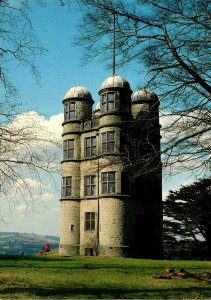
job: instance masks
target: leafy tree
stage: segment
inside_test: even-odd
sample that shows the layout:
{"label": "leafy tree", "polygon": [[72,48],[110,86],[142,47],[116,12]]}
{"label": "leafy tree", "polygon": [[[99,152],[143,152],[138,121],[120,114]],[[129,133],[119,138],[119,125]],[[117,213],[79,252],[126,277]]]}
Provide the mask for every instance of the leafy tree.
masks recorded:
{"label": "leafy tree", "polygon": [[196,250],[201,253],[202,244],[204,244],[204,255],[210,258],[211,250],[211,178],[202,179],[187,186],[182,186],[179,190],[170,192],[167,198],[163,203],[164,211],[164,241],[168,244],[167,248],[171,245],[177,247],[182,244],[188,251],[193,253]]}
{"label": "leafy tree", "polygon": [[106,58],[111,61],[113,22],[113,15],[116,15],[116,61],[117,67],[133,63],[133,68],[140,72],[140,83],[143,84],[143,65],[145,69],[145,86],[152,88],[159,96],[162,110],[163,142],[163,157],[168,165],[176,164],[180,167],[196,171],[206,166],[206,162],[209,157],[210,143],[211,117],[210,113],[211,87],[211,71],[210,51],[211,47],[210,32],[211,27],[210,18],[210,0],[195,0],[191,1],[179,0],[172,1],[168,0],[141,0],[137,1],[115,0],[81,0],[83,12],[83,23],[81,27],[81,34],[78,42],[87,49],[87,62],[98,56],[102,59]]}

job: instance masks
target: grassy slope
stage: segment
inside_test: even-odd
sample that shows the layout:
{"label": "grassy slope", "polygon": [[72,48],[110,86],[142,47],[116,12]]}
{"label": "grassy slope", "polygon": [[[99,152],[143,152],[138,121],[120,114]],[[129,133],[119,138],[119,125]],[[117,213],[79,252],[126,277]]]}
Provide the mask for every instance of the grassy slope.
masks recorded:
{"label": "grassy slope", "polygon": [[166,279],[154,279],[151,275],[162,273],[165,267],[169,266],[177,270],[184,268],[190,272],[211,272],[211,262],[187,261],[164,261],[144,260],[120,258],[84,257],[64,257],[54,256],[36,257],[0,256],[0,299],[5,298],[38,298],[70,298],[115,299],[119,298],[130,299],[138,298],[140,299],[165,298],[182,299],[187,298],[192,299],[207,298],[211,297],[211,282],[192,278],[184,279],[180,278]]}

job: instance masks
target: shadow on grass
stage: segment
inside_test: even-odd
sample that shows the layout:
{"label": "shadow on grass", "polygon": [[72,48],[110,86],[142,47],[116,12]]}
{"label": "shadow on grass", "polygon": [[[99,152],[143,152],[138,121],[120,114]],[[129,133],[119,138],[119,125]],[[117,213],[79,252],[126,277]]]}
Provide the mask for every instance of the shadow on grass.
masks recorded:
{"label": "shadow on grass", "polygon": [[[60,261],[64,261],[67,257],[63,256],[59,257],[49,256],[45,255],[47,256],[23,255],[24,256],[16,255],[4,254],[0,254],[0,260],[6,260],[23,261],[53,261],[51,262]],[[68,257],[68,261],[69,260],[72,261],[77,259],[74,257]]]}
{"label": "shadow on grass", "polygon": [[211,287],[200,287],[182,288],[158,289],[127,289],[107,287],[108,288],[90,288],[86,287],[72,288],[57,288],[53,289],[37,288],[11,288],[13,287],[1,290],[0,295],[15,295],[19,294],[21,295],[25,294],[30,296],[59,298],[70,297],[76,297],[80,296],[81,299],[91,298],[96,299],[102,299],[106,298],[115,299],[138,299],[167,298],[183,298],[190,299],[190,297],[209,297],[211,293]]}

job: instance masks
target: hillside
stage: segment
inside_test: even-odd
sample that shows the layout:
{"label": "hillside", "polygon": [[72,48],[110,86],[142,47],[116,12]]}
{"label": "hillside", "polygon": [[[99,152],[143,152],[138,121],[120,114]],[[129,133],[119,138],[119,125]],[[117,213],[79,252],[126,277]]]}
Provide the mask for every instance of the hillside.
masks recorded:
{"label": "hillside", "polygon": [[23,254],[31,255],[35,254],[44,247],[44,245],[48,242],[50,245],[51,249],[56,249],[59,245],[59,237],[55,236],[50,236],[46,235],[44,236],[32,233],[27,233],[7,232],[0,232],[0,254],[18,254],[23,251],[25,253]]}

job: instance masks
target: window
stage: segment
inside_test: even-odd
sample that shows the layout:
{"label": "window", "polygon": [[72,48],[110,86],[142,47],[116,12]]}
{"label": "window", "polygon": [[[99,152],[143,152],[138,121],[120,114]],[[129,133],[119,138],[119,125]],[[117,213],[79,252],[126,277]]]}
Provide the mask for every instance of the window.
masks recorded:
{"label": "window", "polygon": [[71,196],[72,194],[72,177],[63,177],[62,180],[62,197]]}
{"label": "window", "polygon": [[93,212],[86,212],[85,215],[85,230],[94,230],[95,228],[95,213]]}
{"label": "window", "polygon": [[115,109],[115,93],[109,93],[105,94],[102,94],[101,99],[101,111],[104,112],[111,111]]}
{"label": "window", "polygon": [[63,145],[63,155],[64,159],[73,158],[74,156],[74,140],[64,140]]}
{"label": "window", "polygon": [[84,179],[84,184],[85,196],[88,196],[95,195],[96,183],[95,184],[96,178],[96,176],[92,175],[88,176],[85,176]]}
{"label": "window", "polygon": [[140,140],[138,139],[132,139],[131,142],[133,157],[136,159],[140,158],[140,154],[141,148]]}
{"label": "window", "polygon": [[102,188],[102,193],[106,193],[110,194],[111,193],[115,193],[115,172],[106,172],[101,174]]}
{"label": "window", "polygon": [[85,141],[85,157],[91,157],[96,155],[96,137],[88,137],[90,138],[86,138]]}
{"label": "window", "polygon": [[64,108],[64,120],[68,120],[76,118],[76,109],[75,102],[67,102],[69,103],[65,103]]}
{"label": "window", "polygon": [[115,142],[114,135],[114,131],[112,131],[108,132],[102,133],[102,153],[113,153],[115,149]]}

